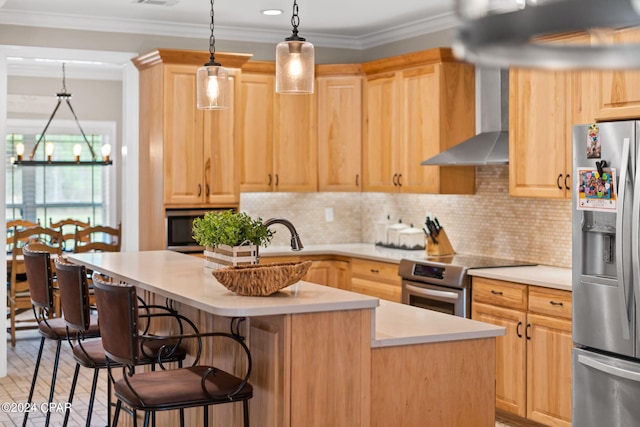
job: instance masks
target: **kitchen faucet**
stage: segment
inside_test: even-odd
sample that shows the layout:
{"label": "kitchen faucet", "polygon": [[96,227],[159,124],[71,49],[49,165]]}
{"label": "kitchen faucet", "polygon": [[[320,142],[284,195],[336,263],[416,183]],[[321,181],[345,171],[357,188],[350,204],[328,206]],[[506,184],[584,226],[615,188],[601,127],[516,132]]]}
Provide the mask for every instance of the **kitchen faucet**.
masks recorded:
{"label": "kitchen faucet", "polygon": [[279,223],[287,227],[291,234],[291,247],[293,251],[299,251],[303,249],[303,245],[297,232],[293,224],[289,220],[282,218],[272,218],[264,221],[264,225],[268,227],[273,224]]}

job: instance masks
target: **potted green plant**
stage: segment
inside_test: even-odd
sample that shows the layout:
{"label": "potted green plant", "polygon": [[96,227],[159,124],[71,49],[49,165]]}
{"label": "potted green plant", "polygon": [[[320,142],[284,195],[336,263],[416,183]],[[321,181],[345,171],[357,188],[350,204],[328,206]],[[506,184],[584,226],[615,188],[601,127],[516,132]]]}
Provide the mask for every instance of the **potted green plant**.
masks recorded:
{"label": "potted green plant", "polygon": [[208,212],[201,218],[196,218],[193,222],[193,237],[200,245],[205,247],[205,266],[214,269],[230,266],[258,264],[258,247],[268,244],[272,239],[274,232],[266,227],[260,218],[254,219],[243,212],[238,213],[231,210],[215,211]]}

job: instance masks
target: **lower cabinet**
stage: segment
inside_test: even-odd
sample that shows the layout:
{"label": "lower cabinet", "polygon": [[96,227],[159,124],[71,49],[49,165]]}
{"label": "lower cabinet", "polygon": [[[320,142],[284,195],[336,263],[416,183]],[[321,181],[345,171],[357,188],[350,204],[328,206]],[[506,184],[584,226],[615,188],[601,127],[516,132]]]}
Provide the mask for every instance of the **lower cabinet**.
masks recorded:
{"label": "lower cabinet", "polygon": [[351,272],[349,258],[343,259],[319,255],[317,256],[289,256],[261,257],[260,262],[262,264],[286,262],[297,262],[307,260],[311,260],[312,264],[306,275],[304,276],[303,280],[311,282],[341,289],[350,290]]}
{"label": "lower cabinet", "polygon": [[505,327],[506,335],[496,339],[496,409],[549,426],[571,426],[571,292],[496,280],[474,277],[472,288],[472,319]]}
{"label": "lower cabinet", "polygon": [[401,279],[398,275],[398,264],[352,258],[351,263],[351,290],[360,293],[391,301],[400,303],[402,298],[401,283]]}

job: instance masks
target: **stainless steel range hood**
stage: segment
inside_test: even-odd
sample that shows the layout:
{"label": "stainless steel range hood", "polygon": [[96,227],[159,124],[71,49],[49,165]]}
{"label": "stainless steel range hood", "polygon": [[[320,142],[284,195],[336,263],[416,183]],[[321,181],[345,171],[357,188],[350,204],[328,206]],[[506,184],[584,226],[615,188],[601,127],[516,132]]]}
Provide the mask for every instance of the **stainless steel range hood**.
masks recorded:
{"label": "stainless steel range hood", "polygon": [[509,159],[508,138],[508,70],[481,68],[477,67],[476,72],[476,115],[479,126],[479,134],[421,163],[421,165],[431,165],[448,166],[457,165],[461,166],[478,165],[508,164]]}

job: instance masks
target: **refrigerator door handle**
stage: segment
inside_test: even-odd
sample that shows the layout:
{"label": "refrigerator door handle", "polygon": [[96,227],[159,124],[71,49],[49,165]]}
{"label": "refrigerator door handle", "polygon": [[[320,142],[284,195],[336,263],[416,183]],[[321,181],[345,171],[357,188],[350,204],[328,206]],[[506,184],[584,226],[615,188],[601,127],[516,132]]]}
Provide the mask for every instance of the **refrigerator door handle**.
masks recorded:
{"label": "refrigerator door handle", "polygon": [[620,306],[620,312],[622,324],[622,337],[626,340],[630,340],[630,329],[626,295],[627,295],[624,274],[625,268],[625,258],[623,253],[624,229],[623,231],[624,217],[624,206],[626,191],[626,183],[628,171],[630,155],[630,138],[623,138],[623,154],[619,181],[616,226],[616,246],[618,293]]}
{"label": "refrigerator door handle", "polygon": [[640,382],[640,372],[632,371],[607,364],[592,358],[585,355],[578,355],[578,362],[584,365],[600,371],[610,375],[626,379],[637,382]]}
{"label": "refrigerator door handle", "polygon": [[[635,177],[633,183],[634,187],[633,191],[634,195],[632,213],[632,234],[631,238],[632,260],[634,292],[637,307],[640,302],[640,264],[639,260],[640,252],[639,242],[640,224],[640,149],[636,154],[636,162]],[[640,316],[636,315],[636,331],[640,331]],[[636,345],[636,353],[638,353],[637,344]]]}

